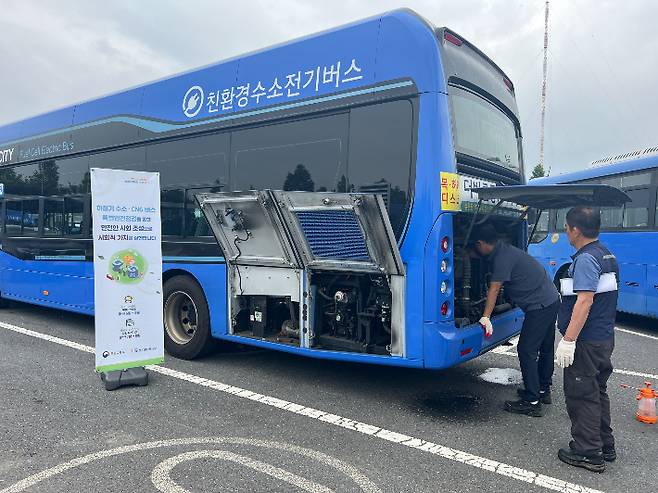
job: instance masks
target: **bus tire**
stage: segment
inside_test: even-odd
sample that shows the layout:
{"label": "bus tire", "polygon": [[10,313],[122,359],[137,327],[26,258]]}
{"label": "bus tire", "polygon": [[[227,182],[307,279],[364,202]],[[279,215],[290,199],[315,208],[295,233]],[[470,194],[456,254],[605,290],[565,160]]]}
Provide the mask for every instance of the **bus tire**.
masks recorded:
{"label": "bus tire", "polygon": [[206,299],[202,289],[196,281],[189,276],[177,275],[166,281],[163,290],[163,304],[165,348],[169,354],[177,358],[188,360],[194,359],[210,353],[215,347],[215,341],[211,336],[209,311]]}

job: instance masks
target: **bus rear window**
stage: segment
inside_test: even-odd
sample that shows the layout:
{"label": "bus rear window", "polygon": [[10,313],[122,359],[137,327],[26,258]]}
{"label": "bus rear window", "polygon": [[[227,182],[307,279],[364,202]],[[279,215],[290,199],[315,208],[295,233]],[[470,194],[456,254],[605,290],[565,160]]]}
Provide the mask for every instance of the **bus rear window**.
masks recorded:
{"label": "bus rear window", "polygon": [[497,164],[515,172],[519,172],[519,152],[516,129],[512,120],[495,106],[486,100],[472,93],[450,85],[449,92],[454,120],[453,124],[454,140],[456,151]]}

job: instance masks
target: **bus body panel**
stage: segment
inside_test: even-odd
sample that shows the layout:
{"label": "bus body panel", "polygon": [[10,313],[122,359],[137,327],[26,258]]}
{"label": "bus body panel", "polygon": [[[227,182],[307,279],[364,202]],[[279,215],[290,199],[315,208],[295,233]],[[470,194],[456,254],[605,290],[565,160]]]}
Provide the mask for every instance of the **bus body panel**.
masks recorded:
{"label": "bus body panel", "polygon": [[[83,314],[94,315],[93,263],[86,261],[21,260],[0,251],[0,283],[3,288],[2,297],[52,307]],[[176,274],[191,275],[201,286],[208,301],[213,336],[217,337],[228,334],[226,314],[226,268],[224,263],[205,263],[163,262],[163,276],[166,280]],[[71,298],[77,299],[79,303],[70,303]]]}
{"label": "bus body panel", "polygon": [[401,367],[420,368],[424,367],[422,359],[415,359],[407,357],[389,356],[385,356],[370,354],[353,353],[328,350],[311,349],[279,344],[268,341],[235,335],[223,335],[218,338],[223,340],[255,347],[280,351],[312,358],[357,363],[362,363]]}
{"label": "bus body panel", "polygon": [[[437,128],[445,128],[447,115],[445,106],[440,103],[446,97],[440,94],[422,94],[420,98],[419,112],[418,141],[416,149],[416,166],[415,189],[412,208],[407,230],[400,251],[407,270],[406,283],[406,355],[412,358],[422,358],[424,353],[424,337],[422,328],[426,301],[424,297],[425,288],[423,280],[427,274],[427,260],[425,256],[425,246],[430,236],[431,228],[440,211],[439,180],[438,167],[434,156],[450,153],[451,143],[449,134],[437,135]],[[439,305],[435,305],[434,310],[438,318]]]}
{"label": "bus body panel", "polygon": [[[48,306],[53,306],[80,313],[93,314],[93,267],[91,262],[80,261],[44,260],[22,260],[4,252],[0,252],[0,280],[2,288],[2,297],[22,301]],[[73,298],[76,302],[72,303]]]}
{"label": "bus body panel", "polygon": [[647,311],[647,315],[658,318],[658,265],[653,264],[651,265],[647,265],[646,301]]}
{"label": "bus body panel", "polygon": [[508,340],[518,334],[524,318],[522,311],[517,309],[505,313],[492,319],[494,326],[494,336],[490,339],[484,339],[483,334],[483,329],[478,323],[455,330],[454,321],[449,321],[437,323],[424,322],[425,346],[424,367],[430,369],[442,369],[470,360]]}
{"label": "bus body panel", "polygon": [[[381,20],[379,41],[377,48],[377,81],[393,80],[410,75],[414,81],[420,93],[433,92],[446,93],[445,78],[443,67],[439,55],[439,48],[436,35],[428,24],[419,28],[419,20],[417,16],[406,11],[384,15]],[[413,54],[422,53],[422,60]]]}

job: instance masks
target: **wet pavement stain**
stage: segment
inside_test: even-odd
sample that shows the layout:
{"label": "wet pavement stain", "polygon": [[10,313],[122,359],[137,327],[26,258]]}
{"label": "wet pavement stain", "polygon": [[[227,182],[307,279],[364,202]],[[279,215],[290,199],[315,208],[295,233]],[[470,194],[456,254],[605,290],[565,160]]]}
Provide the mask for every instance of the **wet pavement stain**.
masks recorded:
{"label": "wet pavement stain", "polygon": [[414,410],[419,414],[439,418],[448,418],[467,419],[472,420],[474,415],[473,413],[478,407],[482,399],[478,396],[468,393],[458,393],[454,392],[437,393],[421,396],[415,401]]}

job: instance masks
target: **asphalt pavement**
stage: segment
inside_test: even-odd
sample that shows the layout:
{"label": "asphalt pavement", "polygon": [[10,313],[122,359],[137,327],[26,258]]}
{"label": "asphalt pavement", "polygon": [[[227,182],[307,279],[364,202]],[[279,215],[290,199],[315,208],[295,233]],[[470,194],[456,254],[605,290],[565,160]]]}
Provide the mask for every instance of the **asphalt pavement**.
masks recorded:
{"label": "asphalt pavement", "polygon": [[360,365],[309,359],[277,352],[230,347],[198,361],[181,361],[167,356],[164,366],[149,370],[150,385],[107,392],[93,369],[93,318],[17,303],[0,312],[0,492],[122,492],[289,491],[446,492],[649,491],[657,484],[658,428],[635,421],[635,392],[620,387],[623,382],[638,387],[648,378],[658,385],[658,321],[636,317],[620,317],[613,360],[616,370],[608,384],[619,457],[602,475],[567,466],[556,459],[557,450],[569,442],[569,421],[564,407],[560,370],[555,375],[554,400],[541,419],[504,413],[503,400],[514,398],[520,374],[514,347],[503,347],[458,367],[438,372]]}

